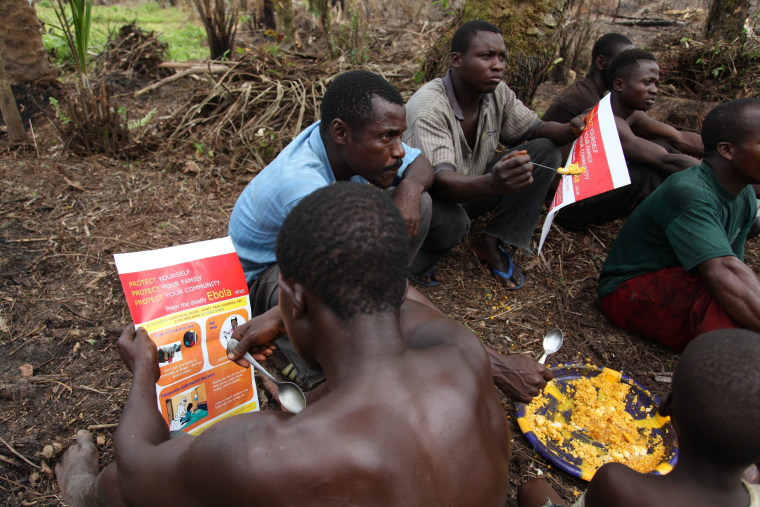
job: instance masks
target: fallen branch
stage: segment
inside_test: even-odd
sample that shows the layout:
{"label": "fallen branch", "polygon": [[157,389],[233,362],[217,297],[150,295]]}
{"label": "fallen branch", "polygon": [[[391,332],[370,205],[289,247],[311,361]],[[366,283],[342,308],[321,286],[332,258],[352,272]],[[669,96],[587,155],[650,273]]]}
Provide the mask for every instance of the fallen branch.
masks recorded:
{"label": "fallen branch", "polygon": [[86,428],[89,430],[107,429],[114,428],[118,427],[118,423],[112,423],[110,424],[96,424],[90,425]]}
{"label": "fallen branch", "polygon": [[159,88],[167,84],[187,76],[195,74],[211,74],[228,72],[232,69],[229,66],[217,64],[210,64],[191,67],[161,80],[135,92],[133,96],[136,98],[144,94]]}
{"label": "fallen branch", "polygon": [[30,465],[38,469],[42,468],[41,467],[32,462],[17,451],[8,443],[1,437],[0,438],[0,442],[1,442],[15,455]]}
{"label": "fallen branch", "polygon": [[656,27],[665,26],[684,26],[688,24],[688,23],[681,21],[676,20],[658,19],[637,19],[633,20],[614,20],[616,25],[631,26]]}

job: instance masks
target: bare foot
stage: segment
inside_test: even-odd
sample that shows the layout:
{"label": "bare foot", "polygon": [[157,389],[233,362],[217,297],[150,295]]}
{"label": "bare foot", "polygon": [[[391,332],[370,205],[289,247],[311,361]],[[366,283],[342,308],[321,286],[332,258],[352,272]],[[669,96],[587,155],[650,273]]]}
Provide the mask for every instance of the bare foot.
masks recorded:
{"label": "bare foot", "polygon": [[436,286],[440,284],[440,277],[434,268],[420,275],[416,275],[410,278],[416,283],[423,286],[430,287]]}
{"label": "bare foot", "polygon": [[60,463],[56,464],[55,471],[58,484],[69,505],[73,507],[95,505],[95,484],[98,474],[98,454],[90,433],[85,430],[78,430],[76,437],[76,442],[65,453]]}
{"label": "bare foot", "polygon": [[470,243],[470,248],[479,260],[487,266],[498,280],[508,289],[515,290],[520,287],[524,279],[522,272],[513,262],[512,267],[512,271],[510,274],[510,259],[507,253],[503,250],[500,247],[498,238],[485,234],[481,234],[475,238]]}

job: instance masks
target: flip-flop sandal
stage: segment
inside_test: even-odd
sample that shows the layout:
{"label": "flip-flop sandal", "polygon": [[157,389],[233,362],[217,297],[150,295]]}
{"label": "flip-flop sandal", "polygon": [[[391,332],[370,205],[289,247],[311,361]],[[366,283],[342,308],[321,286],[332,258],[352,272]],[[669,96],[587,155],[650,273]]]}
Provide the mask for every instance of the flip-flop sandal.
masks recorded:
{"label": "flip-flop sandal", "polygon": [[[492,273],[498,277],[504,278],[512,283],[515,283],[512,279],[512,275],[514,271],[514,264],[512,259],[508,252],[499,244],[498,248],[501,253],[506,261],[508,261],[508,270],[506,273],[495,268],[489,267],[489,269]],[[506,289],[514,291],[521,289],[523,287],[525,278],[523,271],[520,274],[520,282],[511,288]]]}
{"label": "flip-flop sandal", "polygon": [[[419,285],[427,287],[434,287],[440,285],[441,282],[433,279],[433,270],[431,269],[426,272],[421,278],[416,277],[418,276],[410,275],[409,277],[413,282]],[[423,280],[423,278],[428,278],[428,281]]]}

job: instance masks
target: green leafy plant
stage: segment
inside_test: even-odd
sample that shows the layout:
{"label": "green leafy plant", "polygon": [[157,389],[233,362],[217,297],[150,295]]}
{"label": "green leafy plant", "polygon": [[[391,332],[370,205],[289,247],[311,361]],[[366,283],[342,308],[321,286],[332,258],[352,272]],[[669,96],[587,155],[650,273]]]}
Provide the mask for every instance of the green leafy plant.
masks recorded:
{"label": "green leafy plant", "polygon": [[49,101],[54,110],[56,114],[56,118],[60,120],[62,125],[66,125],[71,121],[62,111],[58,100],[52,96],[49,97]]}
{"label": "green leafy plant", "polygon": [[443,13],[448,15],[454,13],[455,11],[450,0],[436,0],[431,4],[439,7]]}
{"label": "green leafy plant", "polygon": [[368,37],[367,33],[366,24],[361,21],[358,12],[349,5],[346,12],[351,16],[350,22],[342,26],[338,39],[338,44],[343,50],[347,60],[353,64],[365,63],[369,57]]}
{"label": "green leafy plant", "polygon": [[67,148],[83,155],[102,153],[117,157],[124,155],[124,146],[130,143],[127,123],[112,107],[110,91],[104,82],[96,87],[91,86],[88,76],[88,56],[91,22],[92,0],[55,0],[53,8],[59,23],[59,28],[73,58],[78,79],[76,92],[67,102],[67,108],[65,117],[56,103],[54,107],[59,118],[69,117],[69,121],[60,120],[62,126],[59,130]]}
{"label": "green leafy plant", "polygon": [[332,18],[330,10],[331,6],[330,0],[308,0],[309,5],[313,13],[318,16],[321,25],[324,32],[328,48],[329,57],[334,58],[338,56],[337,50],[331,27],[332,23]]}
{"label": "green leafy plant", "polygon": [[[154,1],[141,1],[115,5],[94,5],[99,2],[93,2],[90,21],[89,53],[98,52],[108,43],[108,34],[116,27],[131,23],[137,23],[141,29],[158,34],[160,40],[170,45],[166,57],[173,61],[202,60],[208,59],[209,55],[205,32],[193,11],[184,7],[168,7],[162,8]],[[59,66],[74,68],[73,58],[63,36],[53,5],[50,0],[35,2],[35,9],[40,20],[44,26],[43,41],[46,50],[53,54]]]}
{"label": "green leafy plant", "polygon": [[117,112],[122,119],[127,122],[128,130],[132,130],[143,127],[148,124],[153,117],[157,113],[157,108],[154,108],[148,112],[145,116],[139,119],[135,120],[128,120],[126,107],[120,106]]}
{"label": "green leafy plant", "polygon": [[56,0],[53,8],[59,23],[58,27],[62,33],[62,37],[69,49],[75,65],[76,71],[84,88],[89,88],[87,76],[88,69],[87,64],[91,23],[92,0],[68,0],[67,5],[64,5],[64,0]]}

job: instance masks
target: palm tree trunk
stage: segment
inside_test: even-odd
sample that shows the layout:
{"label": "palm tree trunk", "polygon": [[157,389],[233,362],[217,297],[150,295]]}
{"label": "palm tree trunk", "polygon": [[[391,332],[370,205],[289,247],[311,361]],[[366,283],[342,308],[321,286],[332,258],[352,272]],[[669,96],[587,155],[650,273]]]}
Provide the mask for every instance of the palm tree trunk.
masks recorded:
{"label": "palm tree trunk", "polygon": [[11,144],[19,144],[27,141],[27,137],[17,106],[8,78],[5,71],[2,55],[0,55],[0,111],[7,127],[8,134]]}

